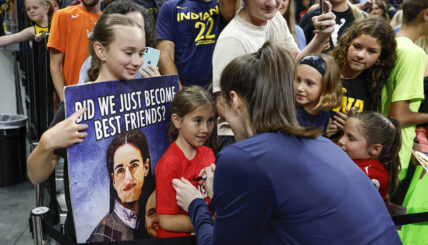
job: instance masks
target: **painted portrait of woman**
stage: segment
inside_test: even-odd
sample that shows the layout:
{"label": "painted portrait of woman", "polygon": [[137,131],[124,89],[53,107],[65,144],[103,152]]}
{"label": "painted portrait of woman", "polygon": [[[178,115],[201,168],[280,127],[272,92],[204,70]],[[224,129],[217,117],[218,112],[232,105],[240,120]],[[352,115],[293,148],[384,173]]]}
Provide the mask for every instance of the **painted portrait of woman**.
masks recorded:
{"label": "painted portrait of woman", "polygon": [[151,172],[149,146],[146,137],[140,130],[134,130],[121,133],[112,140],[107,149],[106,160],[106,165],[110,181],[110,198],[109,211],[103,219],[99,223],[86,242],[109,242],[140,239],[149,237],[145,225],[145,211],[147,200],[155,188],[154,177]]}

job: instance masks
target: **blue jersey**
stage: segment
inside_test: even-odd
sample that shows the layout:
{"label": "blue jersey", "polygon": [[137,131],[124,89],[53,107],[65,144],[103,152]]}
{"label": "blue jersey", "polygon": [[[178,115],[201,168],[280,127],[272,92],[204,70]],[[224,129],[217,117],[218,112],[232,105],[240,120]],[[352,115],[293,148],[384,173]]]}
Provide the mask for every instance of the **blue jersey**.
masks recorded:
{"label": "blue jersey", "polygon": [[326,138],[304,139],[278,132],[259,134],[226,147],[217,155],[214,183],[214,195],[210,205],[214,211],[215,221],[211,217],[202,199],[196,199],[190,204],[188,212],[195,228],[197,243],[202,244],[338,244],[401,244],[397,231],[381,197],[369,179],[347,155],[343,150]]}
{"label": "blue jersey", "polygon": [[296,106],[296,114],[299,124],[303,127],[321,128],[324,133],[329,123],[330,114],[328,110],[323,110],[319,111],[317,115],[313,115],[309,113],[304,109],[300,106]]}
{"label": "blue jersey", "polygon": [[221,22],[223,22],[218,1],[204,2],[200,0],[171,0],[165,2],[162,6],[158,16],[156,27],[158,40],[168,40],[174,42],[175,46],[175,54],[174,61],[177,68],[182,85],[186,86],[195,85],[206,86],[212,81],[212,57],[217,39],[221,30]]}

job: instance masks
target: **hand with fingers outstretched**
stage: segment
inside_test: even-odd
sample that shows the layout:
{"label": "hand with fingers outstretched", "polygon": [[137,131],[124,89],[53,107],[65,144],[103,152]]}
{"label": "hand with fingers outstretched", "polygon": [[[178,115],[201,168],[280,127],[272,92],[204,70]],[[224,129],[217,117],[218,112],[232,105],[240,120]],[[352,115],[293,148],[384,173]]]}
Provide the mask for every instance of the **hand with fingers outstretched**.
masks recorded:
{"label": "hand with fingers outstretched", "polygon": [[28,171],[28,175],[32,183],[36,184],[42,182],[49,177],[54,170],[59,157],[54,154],[54,151],[58,149],[65,148],[78,143],[82,143],[84,138],[87,136],[87,132],[82,132],[88,128],[88,125],[76,123],[77,119],[82,116],[86,109],[87,108],[82,108],[64,120],[60,122],[43,133],[37,146],[30,155],[27,161]]}
{"label": "hand with fingers outstretched", "polygon": [[87,129],[88,125],[84,124],[80,124],[76,123],[77,119],[86,111],[86,108],[82,108],[74,113],[64,120],[53,127],[46,131],[42,137],[48,146],[50,148],[54,150],[61,148],[65,148],[78,143],[82,143],[84,138],[87,136],[87,132],[81,132]]}

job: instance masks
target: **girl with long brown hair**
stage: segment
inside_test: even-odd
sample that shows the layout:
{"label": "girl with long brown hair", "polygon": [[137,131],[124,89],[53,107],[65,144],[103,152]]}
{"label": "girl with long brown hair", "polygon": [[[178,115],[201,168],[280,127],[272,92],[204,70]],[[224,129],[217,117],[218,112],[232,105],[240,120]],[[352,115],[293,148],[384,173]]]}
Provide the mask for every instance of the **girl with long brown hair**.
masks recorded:
{"label": "girl with long brown hair", "polygon": [[327,130],[327,135],[331,135],[334,132],[343,128],[347,117],[346,113],[352,109],[356,112],[360,112],[368,110],[375,111],[379,109],[383,85],[386,84],[388,78],[394,66],[396,56],[395,53],[396,44],[394,32],[385,20],[379,17],[372,17],[354,23],[341,37],[332,53],[340,69],[344,94],[344,98],[341,106],[335,109],[336,113]]}

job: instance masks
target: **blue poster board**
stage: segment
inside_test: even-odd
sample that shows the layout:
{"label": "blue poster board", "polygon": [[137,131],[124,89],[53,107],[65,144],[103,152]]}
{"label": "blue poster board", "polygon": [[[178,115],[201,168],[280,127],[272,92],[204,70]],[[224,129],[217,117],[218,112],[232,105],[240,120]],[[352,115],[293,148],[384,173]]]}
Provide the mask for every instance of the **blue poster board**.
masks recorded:
{"label": "blue poster board", "polygon": [[168,146],[168,124],[170,120],[170,105],[173,98],[178,89],[178,76],[164,76],[159,77],[120,81],[98,82],[66,87],[65,92],[66,118],[82,107],[88,108],[83,116],[79,118],[78,122],[90,126],[86,131],[88,135],[82,143],[68,147],[69,175],[73,213],[77,239],[77,243],[84,243],[109,211],[111,177],[108,173],[106,165],[106,152],[109,144],[119,134],[126,131],[139,130],[145,134],[149,147],[151,171],[153,175],[156,164]]}

